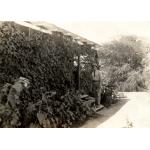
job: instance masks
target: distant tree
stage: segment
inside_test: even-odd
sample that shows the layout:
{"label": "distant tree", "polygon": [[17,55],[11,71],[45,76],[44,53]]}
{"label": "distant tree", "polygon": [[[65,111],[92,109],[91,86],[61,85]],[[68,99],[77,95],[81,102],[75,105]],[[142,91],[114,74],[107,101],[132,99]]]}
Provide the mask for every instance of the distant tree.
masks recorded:
{"label": "distant tree", "polygon": [[147,51],[145,52],[145,56],[142,62],[144,67],[143,74],[142,74],[145,80],[145,83],[148,89],[150,90],[150,47],[147,47]]}
{"label": "distant tree", "polygon": [[[135,69],[139,67],[142,67],[141,62],[143,58],[143,46],[142,41],[137,39],[137,37],[129,36],[123,36],[117,41],[118,40],[113,41],[110,43],[104,44],[102,48],[103,50],[103,58],[108,59],[107,62],[107,63],[112,64],[116,66],[121,66],[126,63],[130,65],[133,69]],[[101,51],[99,51],[99,55],[101,56]]]}
{"label": "distant tree", "polygon": [[[143,60],[144,55],[143,51],[144,49],[144,45],[141,40],[140,40],[135,36],[123,36],[118,40],[113,41],[110,43],[103,44],[101,50],[99,50],[99,54],[100,60],[102,57],[103,63],[103,68],[101,68],[105,74],[103,81],[108,84],[110,84],[114,86],[121,91],[126,91],[127,89],[128,86],[124,84],[128,84],[129,85],[129,82],[132,81],[133,85],[131,83],[130,86],[134,86],[129,88],[128,89],[131,91],[138,91],[144,88],[144,85],[142,84],[144,82],[142,76],[141,76],[143,68],[142,60]],[[132,74],[132,80],[129,78]],[[142,83],[139,84],[139,81],[140,79]],[[133,80],[138,80],[138,81],[134,81],[133,83]],[[139,78],[137,77],[139,74]],[[140,85],[141,87],[141,88],[139,87]]]}

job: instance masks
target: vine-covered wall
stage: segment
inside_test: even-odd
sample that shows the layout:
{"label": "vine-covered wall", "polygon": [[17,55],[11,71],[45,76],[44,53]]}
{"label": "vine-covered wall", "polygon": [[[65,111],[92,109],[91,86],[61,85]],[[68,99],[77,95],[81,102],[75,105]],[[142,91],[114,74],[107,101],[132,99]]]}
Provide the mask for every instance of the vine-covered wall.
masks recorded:
{"label": "vine-covered wall", "polygon": [[29,79],[33,88],[36,95],[39,88],[43,87],[47,90],[54,90],[59,91],[62,95],[69,89],[74,89],[76,85],[76,81],[74,77],[75,68],[74,63],[76,57],[80,55],[81,60],[80,71],[80,77],[81,83],[80,88],[86,92],[90,92],[91,78],[92,64],[96,62],[94,58],[96,51],[92,50],[90,45],[84,43],[81,45],[74,41],[72,37],[66,36],[60,32],[53,32],[53,34],[49,34],[45,33],[25,27],[22,26],[13,22],[2,22],[0,28],[0,84],[3,85],[8,82],[13,83],[15,79],[21,76]]}

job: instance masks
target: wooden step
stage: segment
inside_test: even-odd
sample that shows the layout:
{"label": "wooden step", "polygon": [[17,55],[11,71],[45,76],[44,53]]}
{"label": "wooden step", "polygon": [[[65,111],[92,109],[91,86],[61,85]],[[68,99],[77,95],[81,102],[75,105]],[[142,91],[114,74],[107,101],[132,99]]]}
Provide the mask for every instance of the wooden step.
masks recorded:
{"label": "wooden step", "polygon": [[104,106],[100,104],[98,107],[97,105],[95,109],[94,107],[95,112],[99,111],[104,108]]}

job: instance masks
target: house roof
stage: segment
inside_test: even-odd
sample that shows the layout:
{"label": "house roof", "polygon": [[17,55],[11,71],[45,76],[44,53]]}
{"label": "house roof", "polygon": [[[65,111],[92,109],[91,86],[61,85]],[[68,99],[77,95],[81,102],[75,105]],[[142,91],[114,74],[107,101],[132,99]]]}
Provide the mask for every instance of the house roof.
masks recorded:
{"label": "house roof", "polygon": [[49,23],[41,21],[36,22],[22,21],[15,21],[15,23],[20,24],[20,25],[28,27],[33,29],[38,30],[45,33],[52,34],[54,32],[59,32],[66,36],[73,38],[73,40],[74,40],[79,44],[81,44],[86,43],[94,47],[92,48],[99,51],[100,45],[94,42],[80,36],[68,31],[56,26],[56,25]]}

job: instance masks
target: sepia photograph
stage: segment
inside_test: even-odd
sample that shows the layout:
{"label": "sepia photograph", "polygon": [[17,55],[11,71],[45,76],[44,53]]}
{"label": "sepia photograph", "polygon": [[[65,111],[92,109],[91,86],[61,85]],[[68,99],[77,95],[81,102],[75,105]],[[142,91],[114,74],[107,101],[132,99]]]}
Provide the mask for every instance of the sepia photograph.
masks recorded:
{"label": "sepia photograph", "polygon": [[0,24],[0,127],[3,128],[150,128],[150,122],[150,62],[150,21],[69,21],[56,21],[52,22],[48,21],[1,21]]}
{"label": "sepia photograph", "polygon": [[0,9],[0,133],[1,149],[7,150],[26,150],[30,149],[41,150],[53,149],[64,150],[123,150],[149,150],[150,120],[150,17],[149,0],[20,0],[0,0]]}

